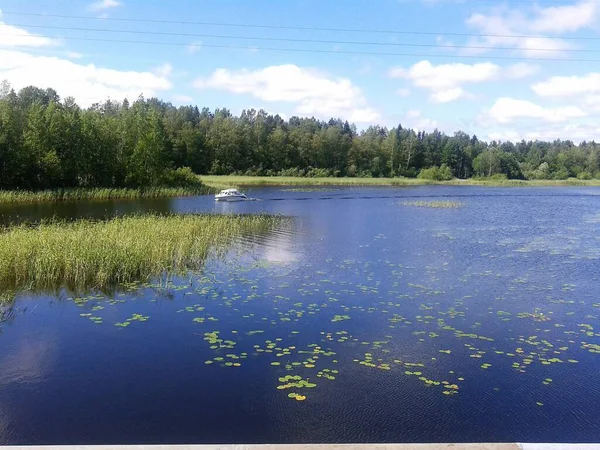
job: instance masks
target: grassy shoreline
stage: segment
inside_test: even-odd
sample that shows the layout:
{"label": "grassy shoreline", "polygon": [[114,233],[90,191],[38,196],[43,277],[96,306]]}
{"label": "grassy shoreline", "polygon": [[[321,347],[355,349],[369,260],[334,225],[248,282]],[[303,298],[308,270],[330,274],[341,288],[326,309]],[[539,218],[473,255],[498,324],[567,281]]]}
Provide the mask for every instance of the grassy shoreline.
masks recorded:
{"label": "grassy shoreline", "polygon": [[182,188],[160,187],[141,189],[117,188],[78,189],[62,189],[38,191],[14,190],[8,191],[0,190],[0,204],[16,204],[75,201],[84,200],[109,200],[126,199],[149,198],[160,198],[199,195],[213,193],[215,189],[208,186],[194,188],[180,187]]}
{"label": "grassy shoreline", "polygon": [[199,176],[204,186],[194,188],[182,187],[178,188],[160,187],[141,189],[116,188],[76,189],[62,189],[38,191],[16,190],[0,190],[0,204],[22,204],[51,203],[86,200],[130,200],[142,198],[167,198],[213,194],[222,189],[233,187],[272,186],[383,186],[402,187],[428,185],[457,186],[479,186],[502,187],[518,186],[527,187],[578,186],[600,186],[600,180],[581,180],[572,178],[565,180],[517,180],[455,179],[448,181],[440,181],[411,178],[332,178],[275,177],[247,176]]}
{"label": "grassy shoreline", "polygon": [[0,230],[0,291],[54,289],[64,286],[74,289],[85,288],[103,289],[122,283],[147,280],[161,275],[197,269],[213,251],[226,250],[233,239],[241,235],[267,232],[282,223],[285,219],[279,216],[259,215],[156,215],[150,214],[116,218],[106,221],[79,220],[74,222],[58,222],[41,224],[37,226],[20,225]]}
{"label": "grassy shoreline", "polygon": [[242,176],[200,176],[201,181],[206,185],[215,189],[230,187],[267,186],[400,186],[438,185],[461,186],[491,186],[495,187],[512,186],[600,186],[600,180],[581,180],[577,179],[557,180],[492,180],[470,179],[466,180],[456,179],[448,181],[438,181],[413,178],[312,178],[290,177],[264,177]]}

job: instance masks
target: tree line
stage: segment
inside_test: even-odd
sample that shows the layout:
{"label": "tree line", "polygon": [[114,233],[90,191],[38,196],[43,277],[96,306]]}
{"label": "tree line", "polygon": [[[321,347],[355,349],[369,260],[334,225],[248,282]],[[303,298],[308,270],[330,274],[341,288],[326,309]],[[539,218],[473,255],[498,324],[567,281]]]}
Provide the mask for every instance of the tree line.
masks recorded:
{"label": "tree line", "polygon": [[372,126],[359,132],[356,126],[340,119],[324,121],[313,118],[290,117],[287,121],[276,115],[250,109],[235,117],[228,109],[211,110],[194,106],[177,107],[155,98],[120,102],[108,100],[85,109],[79,107],[72,98],[61,99],[55,90],[30,86],[15,92],[5,81],[0,88],[0,189],[33,189],[87,187],[137,187],[194,184],[195,174],[378,177],[418,177],[436,179],[483,177],[504,177],[512,179],[555,179],[600,177],[600,145],[592,141],[576,145],[570,140],[503,142],[485,142],[460,130],[449,136],[437,130],[428,133],[398,126],[391,128]]}

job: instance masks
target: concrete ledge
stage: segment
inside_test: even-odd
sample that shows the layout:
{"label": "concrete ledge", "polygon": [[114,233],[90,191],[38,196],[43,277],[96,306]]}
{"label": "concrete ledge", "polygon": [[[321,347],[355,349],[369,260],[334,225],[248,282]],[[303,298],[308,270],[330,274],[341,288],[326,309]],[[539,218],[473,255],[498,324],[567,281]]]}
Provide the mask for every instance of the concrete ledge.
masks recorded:
{"label": "concrete ledge", "polygon": [[525,443],[434,443],[430,444],[284,444],[225,444],[203,445],[98,445],[36,446],[0,446],[0,450],[127,450],[305,450],[431,450],[556,450],[600,450],[600,444],[574,444],[558,443],[554,444],[544,443],[529,444]]}
{"label": "concrete ledge", "polygon": [[232,445],[226,444],[204,445],[101,445],[95,446],[83,445],[61,446],[0,446],[0,450],[133,450],[305,450],[430,450],[554,450],[600,450],[600,444],[546,444],[506,443],[441,443],[437,444],[293,444],[289,445],[271,444],[260,444],[254,445],[238,444]]}

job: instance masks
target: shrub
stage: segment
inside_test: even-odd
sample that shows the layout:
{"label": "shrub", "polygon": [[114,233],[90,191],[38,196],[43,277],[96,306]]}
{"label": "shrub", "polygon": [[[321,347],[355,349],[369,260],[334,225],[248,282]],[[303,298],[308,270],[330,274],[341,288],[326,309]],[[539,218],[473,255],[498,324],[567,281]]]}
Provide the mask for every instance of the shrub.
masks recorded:
{"label": "shrub", "polygon": [[280,170],[277,174],[278,176],[287,177],[304,177],[306,174],[304,170],[297,167],[293,168],[285,169]]}
{"label": "shrub", "polygon": [[351,164],[347,169],[347,176],[350,177],[356,177],[357,173],[357,167],[355,164]]}
{"label": "shrub", "polygon": [[580,172],[577,176],[578,179],[583,180],[591,180],[592,178],[592,174],[584,171],[585,172]]}
{"label": "shrub", "polygon": [[176,169],[170,169],[166,170],[160,179],[158,184],[167,187],[177,187],[200,188],[202,187],[202,183],[197,175],[188,167],[184,167]]}
{"label": "shrub", "polygon": [[400,169],[396,172],[396,176],[400,177],[413,178],[417,177],[418,176],[418,172],[417,171],[414,167],[409,167],[411,168],[404,168]]}
{"label": "shrub", "polygon": [[428,169],[422,169],[419,174],[417,178],[438,181],[445,181],[452,180],[453,176],[450,168],[446,165],[442,163],[442,167],[434,166]]}
{"label": "shrub", "polygon": [[569,174],[567,170],[564,168],[562,168],[552,174],[552,179],[557,180],[565,180],[569,178]]}
{"label": "shrub", "polygon": [[322,178],[331,177],[333,172],[329,169],[319,168],[310,168],[306,174],[307,177],[316,178]]}

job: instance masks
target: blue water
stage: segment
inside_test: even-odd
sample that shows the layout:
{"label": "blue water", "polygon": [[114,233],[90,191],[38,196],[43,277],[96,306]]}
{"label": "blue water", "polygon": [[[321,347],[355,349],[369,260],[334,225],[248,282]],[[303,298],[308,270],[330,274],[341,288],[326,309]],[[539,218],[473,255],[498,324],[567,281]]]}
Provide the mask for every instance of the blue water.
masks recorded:
{"label": "blue water", "polygon": [[[276,188],[253,189],[247,193],[261,201],[216,205],[211,197],[14,207],[1,211],[4,221],[49,217],[101,217],[138,211],[246,213],[267,211],[293,217],[293,223],[269,234],[241,238],[226,258],[210,260],[204,270],[159,286],[158,282],[102,293],[21,294],[0,325],[0,444],[228,443],[521,441],[532,442],[600,442],[600,371],[599,328],[600,188],[525,188],[417,187],[413,188],[339,188],[302,192]],[[403,202],[445,200],[462,202],[460,209],[421,208]],[[299,375],[316,387],[277,389],[285,375]],[[217,331],[218,337],[235,343],[232,348],[212,349],[204,334]],[[145,321],[131,320],[128,327],[114,326],[136,315],[147,317]],[[304,402],[287,397],[292,392],[305,396]]]}

